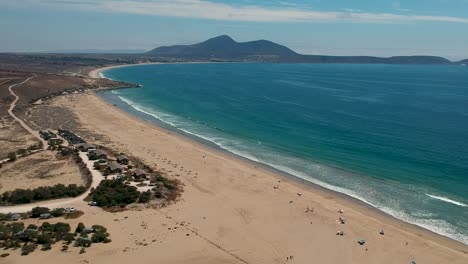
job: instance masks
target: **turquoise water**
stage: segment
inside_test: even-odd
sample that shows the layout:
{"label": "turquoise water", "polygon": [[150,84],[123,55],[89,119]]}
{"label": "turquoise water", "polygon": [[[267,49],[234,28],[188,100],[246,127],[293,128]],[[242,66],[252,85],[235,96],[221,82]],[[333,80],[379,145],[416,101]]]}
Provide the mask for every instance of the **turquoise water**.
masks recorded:
{"label": "turquoise water", "polygon": [[305,64],[168,64],[127,67],[108,70],[103,74],[109,78],[143,84],[145,88],[108,91],[101,95],[126,110],[148,119],[157,119],[172,127],[211,142],[226,150],[255,161],[260,162],[330,189],[350,195],[398,218],[418,225],[468,244],[468,67],[454,66],[428,66]]}

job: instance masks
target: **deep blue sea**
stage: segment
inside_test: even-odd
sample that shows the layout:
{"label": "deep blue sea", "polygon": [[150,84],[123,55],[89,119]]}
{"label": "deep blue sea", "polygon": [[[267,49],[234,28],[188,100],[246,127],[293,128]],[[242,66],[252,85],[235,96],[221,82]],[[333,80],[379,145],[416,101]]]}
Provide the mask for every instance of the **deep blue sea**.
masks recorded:
{"label": "deep blue sea", "polygon": [[468,67],[454,66],[353,65],[349,64],[240,64],[178,64],[146,65],[111,69],[102,74],[107,78],[142,84],[144,88],[107,91],[100,95],[127,111],[149,120],[158,120],[173,128],[203,139],[233,153],[270,166],[322,186],[354,197],[404,221],[410,222],[468,244]]}

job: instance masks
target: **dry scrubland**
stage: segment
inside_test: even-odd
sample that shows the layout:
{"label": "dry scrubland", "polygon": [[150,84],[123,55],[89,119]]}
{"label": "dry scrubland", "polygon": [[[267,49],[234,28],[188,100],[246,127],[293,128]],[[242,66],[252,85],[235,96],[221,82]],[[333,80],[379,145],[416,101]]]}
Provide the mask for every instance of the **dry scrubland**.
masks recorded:
{"label": "dry scrubland", "polygon": [[35,188],[42,186],[52,186],[59,183],[68,185],[69,184],[83,185],[84,181],[81,176],[79,168],[71,157],[62,158],[58,158],[56,153],[51,151],[43,151],[17,160],[16,162],[5,164],[0,170],[0,193],[4,193],[6,191],[12,191],[18,188],[24,189]]}

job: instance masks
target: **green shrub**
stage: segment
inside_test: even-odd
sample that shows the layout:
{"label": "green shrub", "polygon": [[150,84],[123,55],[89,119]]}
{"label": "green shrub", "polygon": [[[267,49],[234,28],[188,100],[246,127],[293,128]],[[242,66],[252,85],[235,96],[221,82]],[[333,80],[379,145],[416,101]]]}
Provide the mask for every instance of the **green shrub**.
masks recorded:
{"label": "green shrub", "polygon": [[61,208],[56,208],[54,209],[50,212],[53,217],[59,217],[64,215],[65,213],[65,209]]}
{"label": "green shrub", "polygon": [[150,201],[151,197],[151,192],[149,189],[148,191],[142,192],[139,197],[138,202],[139,203],[146,203]]}
{"label": "green shrub", "polygon": [[77,226],[75,230],[75,233],[80,234],[81,234],[81,233],[85,228],[85,226],[81,221]]}
{"label": "green shrub", "polygon": [[32,212],[31,216],[32,218],[36,218],[40,217],[41,214],[46,214],[50,213],[50,212],[49,208],[45,207],[36,207],[32,209],[31,214]]}
{"label": "green shrub", "polygon": [[12,162],[16,160],[17,158],[17,156],[15,152],[11,152],[9,153],[8,153],[7,157],[10,162]]}
{"label": "green shrub", "polygon": [[93,234],[91,238],[92,243],[99,243],[104,242],[104,241],[108,236],[109,234],[102,232],[97,232]]}
{"label": "green shrub", "polygon": [[17,189],[13,191],[3,193],[2,198],[3,203],[16,204],[22,204],[46,200],[62,198],[69,197],[74,197],[78,196],[86,191],[86,187],[82,186],[78,186],[75,184],[71,184],[67,186],[60,184],[56,184],[58,185],[52,186],[39,187],[34,189]]}
{"label": "green shrub", "polygon": [[90,195],[93,201],[96,201],[97,205],[102,207],[104,206],[108,207],[119,206],[124,207],[129,204],[136,202],[140,194],[136,187],[127,185],[125,185],[123,179],[115,179],[111,180],[103,180],[96,188],[91,191]]}

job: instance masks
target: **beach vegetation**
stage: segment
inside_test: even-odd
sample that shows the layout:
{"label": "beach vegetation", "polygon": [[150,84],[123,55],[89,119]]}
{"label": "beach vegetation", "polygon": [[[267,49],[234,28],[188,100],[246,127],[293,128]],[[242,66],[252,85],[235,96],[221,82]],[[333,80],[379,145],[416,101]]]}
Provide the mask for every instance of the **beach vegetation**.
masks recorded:
{"label": "beach vegetation", "polygon": [[83,223],[79,223],[75,230],[81,232],[70,232],[71,228],[68,223],[59,222],[54,224],[47,222],[42,223],[41,227],[31,224],[25,230],[25,226],[23,222],[5,223],[1,222],[0,225],[0,248],[7,249],[16,249],[21,248],[21,255],[27,255],[35,251],[38,245],[42,246],[41,248],[43,251],[50,250],[54,244],[60,241],[64,241],[64,246],[61,251],[68,251],[68,245],[75,241],[74,245],[78,247],[89,247],[93,243],[107,243],[111,242],[106,227],[99,225],[93,225],[89,232],[93,233],[92,234],[90,239],[85,231],[84,233],[85,227]]}
{"label": "beach vegetation", "polygon": [[102,181],[96,188],[91,191],[90,196],[93,199],[91,200],[96,202],[97,206],[104,207],[113,207],[115,206],[124,207],[129,204],[135,203],[139,197],[140,193],[136,187],[127,185],[125,184],[123,179],[108,179]]}
{"label": "beach vegetation", "polygon": [[10,154],[9,152],[7,156],[8,160],[8,161],[12,162],[16,160],[17,158],[17,156],[15,152],[10,152]]}
{"label": "beach vegetation", "polygon": [[60,217],[64,215],[65,213],[65,209],[63,208],[57,208],[53,209],[51,212],[50,210],[50,214],[54,217]]}
{"label": "beach vegetation", "polygon": [[31,217],[34,218],[39,218],[41,214],[46,214],[50,213],[50,209],[45,207],[36,207],[32,209],[31,213]]}
{"label": "beach vegetation", "polygon": [[142,192],[139,197],[138,202],[139,203],[146,203],[150,201],[152,195],[150,190],[147,191],[143,192]]}
{"label": "beach vegetation", "polygon": [[74,197],[78,196],[86,191],[86,186],[79,186],[75,184],[71,184],[67,186],[62,184],[56,184],[58,185],[40,187],[32,189],[16,189],[12,191],[3,193],[1,196],[1,202],[4,204],[23,204],[41,201],[55,199],[70,197]]}
{"label": "beach vegetation", "polygon": [[81,221],[77,226],[75,230],[76,235],[77,234],[81,234],[84,229],[85,229],[85,226]]}

